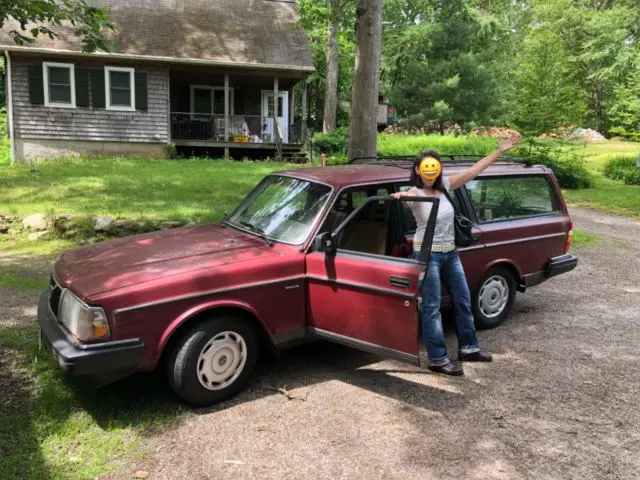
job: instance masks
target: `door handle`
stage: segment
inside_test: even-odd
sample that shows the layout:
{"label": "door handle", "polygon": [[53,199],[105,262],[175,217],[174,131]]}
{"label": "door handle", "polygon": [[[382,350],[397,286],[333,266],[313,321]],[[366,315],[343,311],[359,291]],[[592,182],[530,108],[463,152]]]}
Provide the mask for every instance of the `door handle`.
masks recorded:
{"label": "door handle", "polygon": [[406,289],[410,288],[410,281],[408,278],[402,277],[391,276],[390,278],[389,276],[389,281],[390,285],[401,288],[406,288]]}

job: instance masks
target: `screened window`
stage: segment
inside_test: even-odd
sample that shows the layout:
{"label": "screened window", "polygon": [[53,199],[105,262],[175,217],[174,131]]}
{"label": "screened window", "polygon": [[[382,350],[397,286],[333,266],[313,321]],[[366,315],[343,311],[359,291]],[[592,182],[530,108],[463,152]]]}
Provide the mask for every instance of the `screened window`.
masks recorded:
{"label": "screened window", "polygon": [[110,67],[105,67],[106,98],[106,105],[108,109],[125,110],[135,110],[134,69],[130,68]]}
{"label": "screened window", "polygon": [[470,194],[474,210],[479,223],[484,223],[512,219],[551,214],[560,211],[552,188],[546,177],[529,177],[497,178],[480,179],[469,182],[466,186]]}
{"label": "screened window", "polygon": [[45,106],[51,106],[75,108],[75,89],[74,64],[69,64],[51,63],[45,62],[43,65],[43,71],[45,102]]}
{"label": "screened window", "polygon": [[[224,88],[220,87],[200,86],[191,85],[191,111],[197,119],[199,117],[207,118],[216,115],[225,115],[224,102]],[[230,112],[233,116],[234,98],[233,89],[230,89],[229,96],[230,108]]]}

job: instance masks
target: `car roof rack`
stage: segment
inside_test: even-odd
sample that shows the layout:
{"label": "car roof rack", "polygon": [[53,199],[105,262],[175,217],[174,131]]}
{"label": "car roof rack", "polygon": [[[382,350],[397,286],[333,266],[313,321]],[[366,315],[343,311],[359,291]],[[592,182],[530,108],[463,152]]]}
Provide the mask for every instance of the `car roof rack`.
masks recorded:
{"label": "car roof rack", "polygon": [[[412,165],[418,155],[403,155],[401,156],[386,156],[364,157],[355,157],[348,161],[348,164],[380,165],[391,166],[404,167]],[[443,164],[458,164],[462,165],[467,164],[474,164],[486,156],[479,154],[439,154]],[[507,164],[521,164],[527,166],[532,166],[533,164],[530,159],[519,157],[501,157],[494,163]]]}

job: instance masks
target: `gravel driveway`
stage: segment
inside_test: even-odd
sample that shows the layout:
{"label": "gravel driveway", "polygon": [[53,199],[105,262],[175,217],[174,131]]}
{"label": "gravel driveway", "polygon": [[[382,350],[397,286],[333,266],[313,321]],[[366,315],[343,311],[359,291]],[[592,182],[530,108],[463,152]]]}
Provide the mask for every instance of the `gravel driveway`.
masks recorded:
{"label": "gravel driveway", "polygon": [[[177,427],[148,440],[147,447],[155,454],[127,470],[148,470],[152,479],[326,478],[549,479],[636,479],[640,470],[640,353],[640,248],[640,222],[576,209],[571,211],[578,228],[600,235],[599,243],[579,249],[580,268],[518,296],[513,316],[499,329],[480,332],[480,342],[496,356],[493,364],[466,366],[464,378],[442,378],[401,362],[381,361],[377,357],[333,345],[320,344],[288,352],[279,365],[264,366],[250,389],[232,402],[213,410],[192,414]],[[298,399],[291,400],[273,390],[282,387]],[[451,346],[455,348],[455,338],[450,334]]]}
{"label": "gravel driveway", "polygon": [[[285,353],[280,364],[263,365],[248,390],[233,400],[212,410],[190,412],[177,426],[146,439],[144,449],[150,453],[142,460],[128,465],[112,478],[131,478],[136,470],[148,470],[150,479],[332,479],[347,478],[522,479],[636,479],[640,470],[640,269],[640,222],[573,208],[572,214],[578,228],[600,235],[597,243],[579,249],[580,263],[578,269],[518,296],[513,314],[502,327],[478,333],[482,345],[494,353],[494,364],[465,365],[465,378],[445,378],[409,365],[329,344],[317,344]],[[276,389],[283,387],[296,399],[290,400]],[[455,338],[449,334],[450,345],[455,352]]]}

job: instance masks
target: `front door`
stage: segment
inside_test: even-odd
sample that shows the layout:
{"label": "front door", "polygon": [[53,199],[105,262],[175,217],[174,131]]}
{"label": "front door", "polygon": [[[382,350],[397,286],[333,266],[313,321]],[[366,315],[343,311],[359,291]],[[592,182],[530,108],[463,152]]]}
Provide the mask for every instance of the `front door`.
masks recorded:
{"label": "front door", "polygon": [[[262,114],[264,127],[263,136],[268,143],[275,143],[276,136],[274,118],[274,91],[262,91]],[[288,143],[288,97],[287,92],[278,92],[278,110],[277,121],[280,128],[279,133],[282,139],[283,143]]]}
{"label": "front door", "polygon": [[[350,212],[346,212],[346,219],[332,220],[331,216],[341,215],[335,208],[340,204],[353,205],[352,201],[339,198],[327,221],[331,226],[324,228],[330,231],[338,224],[342,224],[332,233],[332,240],[338,248],[335,252],[312,251],[307,255],[306,264],[308,283],[308,330],[319,337],[374,353],[418,364],[418,313],[419,291],[426,264],[409,258],[392,256],[390,218],[392,200],[388,197],[370,196],[368,200]],[[433,214],[425,236],[426,248],[430,248],[436,218]],[[434,201],[421,197],[414,201]]]}

